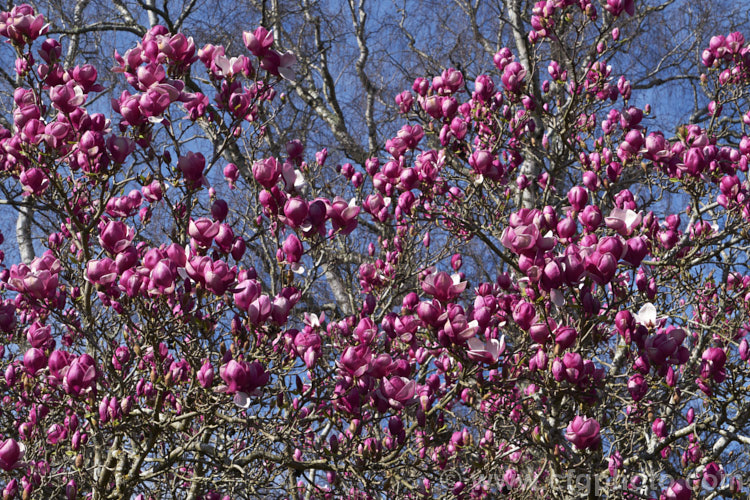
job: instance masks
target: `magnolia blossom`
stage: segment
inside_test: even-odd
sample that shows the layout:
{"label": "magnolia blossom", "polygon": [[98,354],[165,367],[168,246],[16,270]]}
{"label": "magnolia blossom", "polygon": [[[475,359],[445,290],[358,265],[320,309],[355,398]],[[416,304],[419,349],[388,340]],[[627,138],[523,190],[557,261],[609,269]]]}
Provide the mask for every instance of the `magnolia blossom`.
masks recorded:
{"label": "magnolia blossom", "polygon": [[634,230],[641,222],[643,218],[641,213],[628,209],[614,208],[608,217],[605,217],[605,223],[608,228],[613,229],[623,236],[630,236]]}
{"label": "magnolia blossom", "polygon": [[434,272],[426,276],[421,286],[424,291],[428,294],[443,302],[448,302],[456,297],[466,289],[467,282],[461,280],[461,276],[458,274],[449,275],[445,272]]}
{"label": "magnolia blossom", "polygon": [[496,363],[499,357],[505,350],[505,337],[503,336],[499,339],[490,339],[484,343],[476,337],[469,338],[467,341],[468,347],[467,356],[471,359],[482,362],[491,364]]}
{"label": "magnolia blossom", "polygon": [[649,328],[654,328],[657,324],[657,313],[656,308],[653,303],[648,302],[643,305],[636,314],[633,315],[636,322]]}
{"label": "magnolia blossom", "polygon": [[600,441],[600,426],[597,420],[586,417],[576,416],[567,427],[565,437],[569,441],[580,450],[596,446]]}
{"label": "magnolia blossom", "polygon": [[4,441],[0,446],[0,468],[6,471],[9,471],[16,467],[18,463],[23,457],[25,452],[25,448],[23,444],[19,443],[10,437]]}

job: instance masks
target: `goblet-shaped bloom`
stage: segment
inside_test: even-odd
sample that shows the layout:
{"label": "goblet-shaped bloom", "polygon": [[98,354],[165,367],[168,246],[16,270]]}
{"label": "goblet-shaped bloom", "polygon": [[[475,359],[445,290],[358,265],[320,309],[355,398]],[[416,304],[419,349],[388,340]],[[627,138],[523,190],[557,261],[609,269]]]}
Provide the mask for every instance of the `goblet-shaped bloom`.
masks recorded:
{"label": "goblet-shaped bloom", "polygon": [[679,479],[670,484],[670,485],[664,494],[664,498],[667,500],[690,500],[692,496],[690,488],[687,482],[683,479]]}
{"label": "goblet-shaped bloom", "polygon": [[229,287],[234,281],[236,273],[234,269],[230,269],[227,263],[222,260],[216,260],[203,267],[203,275],[206,288],[217,295],[223,295]]}
{"label": "goblet-shaped bloom", "polygon": [[681,345],[686,336],[684,330],[677,328],[670,328],[665,332],[648,337],[645,342],[644,350],[650,362],[655,365],[674,364],[682,364],[686,362],[690,354],[685,347]]}
{"label": "goblet-shaped bloom", "polygon": [[724,473],[719,465],[715,462],[711,462],[706,465],[703,471],[702,477],[703,481],[708,487],[713,488],[717,488],[722,479],[724,475]]}
{"label": "goblet-shaped bloom", "polygon": [[512,315],[513,319],[521,329],[528,331],[536,317],[536,311],[534,307],[531,303],[524,301],[519,301],[514,308]]}
{"label": "goblet-shaped bloom", "polygon": [[462,281],[459,274],[453,274],[452,276],[445,272],[435,272],[426,276],[422,283],[422,288],[426,293],[443,302],[449,302],[465,290],[468,282]]}
{"label": "goblet-shaped bloom", "polygon": [[597,420],[592,418],[582,417],[578,415],[570,422],[566,430],[565,438],[580,450],[586,449],[596,446],[600,441],[600,426]]}
{"label": "goblet-shaped bloom", "polygon": [[367,372],[372,355],[368,346],[364,345],[360,345],[356,346],[350,346],[345,349],[338,363],[339,367],[350,376],[355,377],[360,377]]}
{"label": "goblet-shaped bloom", "polygon": [[47,363],[47,358],[43,352],[37,348],[31,348],[24,353],[23,362],[24,366],[29,375],[34,376],[37,372],[45,367]]}
{"label": "goblet-shaped bloom", "polygon": [[635,373],[628,381],[628,390],[633,400],[637,402],[641,400],[649,390],[648,384],[644,378],[640,373]]}
{"label": "goblet-shaped bloom", "polygon": [[9,302],[10,303],[0,303],[0,331],[5,333],[9,333],[15,328],[16,324],[16,308],[14,304]]}
{"label": "goblet-shaped bloom", "polygon": [[282,250],[285,257],[285,261],[291,264],[298,263],[300,260],[304,251],[302,244],[297,236],[292,233],[285,240],[282,245]]}
{"label": "goblet-shaped bloom", "polygon": [[203,170],[206,166],[206,158],[200,153],[194,153],[191,151],[184,156],[180,156],[177,160],[177,168],[188,183],[189,185],[194,186],[200,184],[203,179]]}
{"label": "goblet-shaped bloom", "polygon": [[326,215],[331,221],[334,232],[338,231],[343,235],[347,235],[353,231],[357,225],[357,217],[360,211],[360,207],[356,205],[353,197],[348,204],[343,198],[337,196],[327,207]]}
{"label": "goblet-shaped bloom", "polygon": [[14,439],[10,438],[4,441],[0,447],[0,468],[6,471],[9,471],[13,469],[23,457],[25,449],[17,442]]}
{"label": "goblet-shaped bloom", "polygon": [[136,145],[132,140],[126,137],[112,135],[107,140],[107,148],[113,161],[120,164],[124,163],[129,155],[135,151]]}
{"label": "goblet-shaped bloom", "polygon": [[37,15],[32,7],[27,4],[15,6],[8,12],[4,12],[0,13],[0,34],[8,38],[14,43],[21,46],[30,43],[41,35],[46,33],[48,29],[48,25],[44,23],[44,17],[40,14]]}
{"label": "goblet-shaped bloom", "polygon": [[284,222],[293,228],[301,227],[308,215],[309,207],[307,202],[301,198],[297,197],[292,197],[285,202],[284,209]]}
{"label": "goblet-shaped bloom", "polygon": [[41,348],[51,339],[50,326],[42,326],[39,322],[35,321],[28,329],[26,334],[27,340],[32,347]]}
{"label": "goblet-shaped bloom", "polygon": [[157,263],[150,272],[148,285],[149,293],[156,294],[170,294],[174,291],[175,285],[175,272],[173,269],[173,265],[166,259],[162,259]]}
{"label": "goblet-shaped bloom", "polygon": [[476,337],[472,337],[467,341],[469,349],[467,352],[467,356],[471,359],[490,364],[496,363],[499,357],[505,351],[505,345],[504,336],[499,339],[490,339],[484,343]]}
{"label": "goblet-shaped bloom", "polygon": [[73,361],[67,371],[63,380],[63,386],[68,394],[77,395],[85,394],[92,389],[97,377],[96,365],[94,360],[89,354],[84,354]]}
{"label": "goblet-shaped bloom", "polygon": [[256,181],[264,187],[269,189],[275,185],[280,177],[281,171],[277,161],[274,157],[257,161],[253,164],[252,169],[253,175]]}
{"label": "goblet-shaped bloom", "polygon": [[227,364],[222,366],[220,370],[220,376],[226,382],[227,386],[226,392],[232,394],[239,392],[249,393],[260,387],[264,386],[269,381],[269,375],[260,363],[256,361],[250,363],[243,361],[237,361],[232,359]]}
{"label": "goblet-shaped bloom", "polygon": [[239,283],[235,289],[233,296],[236,305],[243,310],[248,310],[250,304],[260,296],[261,289],[259,283],[255,280],[246,279]]}
{"label": "goblet-shaped bloom", "polygon": [[262,57],[268,50],[272,46],[274,39],[273,33],[261,26],[255,29],[253,32],[245,31],[242,36],[243,42],[247,48],[251,52],[257,57]]}
{"label": "goblet-shaped bloom", "polygon": [[200,218],[195,221],[191,219],[188,228],[188,234],[196,243],[199,247],[206,248],[211,247],[214,237],[218,235],[221,223],[218,221],[212,221],[207,218]]}
{"label": "goblet-shaped bloom", "polygon": [[126,248],[129,247],[134,237],[134,230],[121,221],[111,221],[100,226],[99,241],[103,249],[113,255],[120,253]]}
{"label": "goblet-shaped bloom", "polygon": [[514,227],[506,227],[501,236],[501,243],[507,248],[517,254],[523,254],[534,250],[540,237],[539,229],[536,225],[531,224]]}
{"label": "goblet-shaped bloom", "polygon": [[50,91],[50,99],[54,107],[63,113],[68,114],[73,112],[86,101],[86,97],[81,86],[76,83],[77,82],[70,80],[66,84],[54,86]]}
{"label": "goblet-shaped bloom", "polygon": [[567,197],[572,207],[576,211],[581,211],[587,204],[589,199],[588,194],[585,188],[581,186],[574,186],[568,193]]}
{"label": "goblet-shaped bloom", "polygon": [[451,304],[446,314],[445,312],[446,319],[443,326],[443,330],[439,334],[444,334],[452,342],[456,344],[462,344],[467,340],[475,336],[476,332],[480,326],[476,320],[468,321],[462,308]]}
{"label": "goblet-shaped bloom", "polygon": [[381,382],[381,386],[379,390],[380,394],[386,399],[393,409],[400,410],[412,400],[414,396],[416,388],[416,382],[405,377],[396,376],[389,378],[383,378]]}
{"label": "goblet-shaped bloom", "polygon": [[518,92],[527,73],[521,64],[516,61],[512,61],[504,67],[501,79],[505,87],[511,92]]}
{"label": "goblet-shaped bloom", "polygon": [[32,169],[25,170],[21,173],[19,179],[23,187],[24,194],[31,194],[39,196],[44,193],[49,186],[49,180],[43,171],[38,168],[30,168]]}
{"label": "goblet-shaped bloom", "polygon": [[707,380],[711,378],[715,381],[720,383],[726,379],[726,372],[725,367],[726,357],[726,353],[722,348],[716,347],[712,347],[705,350],[702,356],[701,373],[701,377]]}
{"label": "goblet-shaped bloom", "polygon": [[117,265],[112,259],[108,258],[97,260],[88,261],[86,268],[86,279],[91,283],[104,286],[108,285],[114,282],[118,277]]}
{"label": "goblet-shaped bloom", "polygon": [[207,358],[198,372],[197,377],[200,384],[203,388],[207,388],[211,386],[213,382],[214,378],[214,373],[213,366]]}
{"label": "goblet-shaped bloom", "polygon": [[555,333],[555,341],[561,351],[566,349],[572,345],[576,340],[578,336],[578,332],[574,327],[565,326],[557,329]]}
{"label": "goblet-shaped bloom", "polygon": [[562,361],[564,371],[564,375],[567,380],[572,383],[578,383],[582,378],[584,373],[585,365],[583,358],[578,352],[569,352],[564,354]]}
{"label": "goblet-shaped bloom", "polygon": [[319,335],[312,331],[307,331],[307,327],[306,329],[294,336],[294,345],[298,355],[303,359],[308,369],[311,369],[320,355],[321,349],[321,340]]}
{"label": "goblet-shaped bloom", "polygon": [[51,376],[58,380],[62,380],[70,364],[75,356],[65,351],[55,350],[49,355],[48,365]]}

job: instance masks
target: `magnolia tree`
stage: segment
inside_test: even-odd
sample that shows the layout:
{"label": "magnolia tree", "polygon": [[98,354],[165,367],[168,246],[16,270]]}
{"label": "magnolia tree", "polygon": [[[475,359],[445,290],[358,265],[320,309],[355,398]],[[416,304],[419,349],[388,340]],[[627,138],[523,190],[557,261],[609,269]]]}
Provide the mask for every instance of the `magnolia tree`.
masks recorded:
{"label": "magnolia tree", "polygon": [[[499,498],[746,498],[750,425],[748,324],[750,199],[747,194],[750,50],[741,33],[714,36],[703,53],[701,81],[710,98],[708,121],[678,126],[676,134],[647,129],[650,109],[631,106],[631,84],[600,56],[620,39],[618,19],[636,13],[633,0],[538,2],[517,54],[503,47],[483,74],[469,76],[454,68],[420,79],[395,99],[405,124],[381,151],[360,164],[328,165],[326,150],[311,153],[299,141],[286,142],[277,158],[263,153],[273,138],[268,129],[284,106],[285,80],[294,80],[294,55],[281,50],[264,26],[242,34],[243,50],[206,45],[157,25],[111,62],[129,88],[105,105],[94,66],[64,67],[61,42],[47,37],[45,20],[26,4],[0,14],[0,33],[16,51],[12,125],[0,132],[4,189],[17,197],[7,202],[33,217],[49,234],[19,252],[28,262],[2,262],[0,316],[2,351],[0,471],[4,498]],[[580,58],[560,49],[570,43],[588,47]],[[578,32],[575,42],[557,34]]]}

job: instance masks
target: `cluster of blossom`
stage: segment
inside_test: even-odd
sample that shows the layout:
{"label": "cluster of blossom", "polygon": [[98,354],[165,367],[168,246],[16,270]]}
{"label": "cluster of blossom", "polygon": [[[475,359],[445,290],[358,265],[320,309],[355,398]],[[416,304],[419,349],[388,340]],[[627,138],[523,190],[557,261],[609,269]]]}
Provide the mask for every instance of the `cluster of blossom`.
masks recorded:
{"label": "cluster of blossom", "polygon": [[[18,184],[28,200],[53,208],[60,230],[48,236],[45,254],[0,271],[3,396],[14,407],[0,444],[5,496],[32,495],[64,477],[66,497],[93,495],[93,489],[120,488],[124,477],[97,486],[83,470],[115,467],[88,451],[131,427],[165,424],[188,441],[203,439],[201,425],[226,405],[244,425],[234,429],[245,436],[227,447],[240,461],[262,433],[280,432],[288,420],[303,429],[273,441],[269,455],[284,443],[288,470],[304,470],[307,462],[325,470],[324,494],[332,498],[345,484],[349,497],[366,497],[366,486],[338,462],[350,460],[358,470],[378,469],[385,458],[470,474],[480,462],[500,464],[506,491],[520,490],[519,474],[529,467],[539,478],[548,473],[543,455],[551,453],[562,468],[606,457],[610,475],[633,473],[617,429],[632,428],[635,444],[658,465],[680,466],[685,475],[658,493],[665,499],[687,500],[696,482],[723,477],[704,426],[698,429],[694,393],[709,399],[726,389],[733,369],[747,368],[750,324],[740,308],[750,277],[731,272],[722,287],[706,279],[687,309],[694,319],[689,323],[656,315],[662,289],[675,271],[722,239],[722,230],[691,208],[687,226],[679,214],[644,205],[634,190],[618,185],[627,169],[646,166],[649,175],[667,176],[722,212],[727,221],[750,219],[746,174],[750,140],[745,136],[736,148],[697,125],[686,126],[671,143],[660,132],[644,132],[647,111],[631,106],[606,111],[598,129],[595,108],[572,121],[572,135],[592,136],[591,147],[578,146],[573,186],[542,172],[534,180],[521,173],[525,144],[543,123],[532,116],[556,114],[549,90],[534,97],[529,72],[507,47],[493,58],[499,76],[479,75],[471,83],[455,68],[431,79],[419,78],[395,99],[401,113],[414,119],[385,142],[383,157],[370,157],[361,168],[346,162],[336,170],[359,194],[351,200],[318,190],[310,169],[324,166],[329,152],[321,149],[307,165],[302,142],[289,141],[285,158],[268,156],[254,162],[243,180],[258,211],[249,222],[275,245],[262,262],[279,268],[263,269],[246,254],[250,244],[233,223],[229,203],[210,188],[207,157],[199,152],[151,155],[136,183],[124,167],[141,168],[168,112],[178,102],[189,120],[226,113],[232,135],[239,125],[253,127],[261,100],[274,100],[274,77],[292,78],[293,55],[274,49],[273,35],[263,27],[242,36],[257,64],[247,56],[226,57],[224,47],[196,47],[192,39],[157,26],[115,61],[131,88],[111,103],[121,117],[117,136],[103,115],[86,111],[89,93],[101,91],[94,67],[61,68],[59,41],[44,39],[38,52],[46,64],[35,65],[30,46],[46,29],[31,7],[20,6],[0,15],[0,33],[19,50],[18,74],[39,76],[39,88],[19,88],[14,95],[13,130],[1,130],[1,156],[6,182]],[[376,241],[367,241],[351,287],[361,299],[356,312],[339,317],[302,309],[316,302],[310,284],[315,249],[363,234],[363,220],[388,230]],[[549,63],[550,78],[571,97],[586,95],[599,106],[630,97],[631,87],[604,61],[593,61],[578,82],[556,60]],[[485,246],[507,263],[502,271],[472,267],[465,252],[423,258],[415,248],[430,251],[432,236]],[[563,11],[576,6],[594,23],[597,8],[589,1],[546,0],[534,7],[532,42],[551,37]],[[434,484],[425,475],[414,495],[452,494],[469,498],[490,498],[496,493],[482,484]],[[705,61],[742,65],[747,51],[743,38],[713,39]],[[188,93],[184,80],[200,59],[214,89]],[[537,207],[513,205],[513,193],[539,188],[555,193]],[[160,243],[148,237],[154,213],[170,218],[174,236]],[[606,0],[605,10],[613,16],[634,13],[631,0]],[[203,457],[214,478],[229,473],[212,452]],[[238,187],[240,168],[230,162],[221,172],[231,188]],[[203,498],[221,498],[234,479],[203,492]],[[118,325],[118,330],[93,339],[97,321]],[[249,417],[263,413],[269,429],[256,429]],[[204,216],[197,200],[205,193],[212,203]],[[256,76],[259,67],[267,74],[246,88],[242,81]],[[489,203],[480,192],[485,189],[506,205]],[[180,476],[191,477],[197,469],[183,463]],[[193,424],[180,423],[191,413],[203,415]],[[427,149],[430,134],[442,148]],[[607,413],[614,401],[626,411]],[[692,430],[671,436],[680,425]],[[541,481],[534,494],[547,495]]]}

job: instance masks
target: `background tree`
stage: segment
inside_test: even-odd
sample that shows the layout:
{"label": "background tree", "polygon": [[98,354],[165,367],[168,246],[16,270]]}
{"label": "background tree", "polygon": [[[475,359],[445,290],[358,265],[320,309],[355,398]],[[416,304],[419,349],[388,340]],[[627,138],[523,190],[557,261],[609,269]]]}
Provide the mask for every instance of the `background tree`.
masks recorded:
{"label": "background tree", "polygon": [[[0,462],[7,496],[244,498],[299,497],[594,497],[673,498],[740,496],[748,441],[746,268],[747,228],[747,44],[738,32],[699,43],[701,30],[732,23],[676,3],[647,4],[610,0],[603,4],[563,1],[454,4],[467,29],[415,22],[416,2],[383,13],[364,3],[343,4],[345,16],[334,16],[324,4],[260,5],[219,12],[227,20],[198,43],[178,31],[201,28],[212,5],[144,2],[39,7],[59,21],[52,27],[28,4],[0,14],[0,32],[15,55],[2,141],[5,202],[19,210],[19,263],[10,252],[2,275],[3,395],[10,410],[1,414]],[[683,127],[636,98],[665,88],[696,89],[694,104],[680,112],[694,122]],[[659,32],[679,40],[649,66],[636,48]],[[231,22],[254,16],[263,26],[248,32]],[[683,53],[701,48],[702,75]],[[113,70],[106,74],[76,58],[86,56]],[[95,41],[115,58],[84,52]],[[693,25],[658,22],[679,13]],[[407,75],[413,90],[400,91]],[[580,473],[587,483],[568,483]]]}

